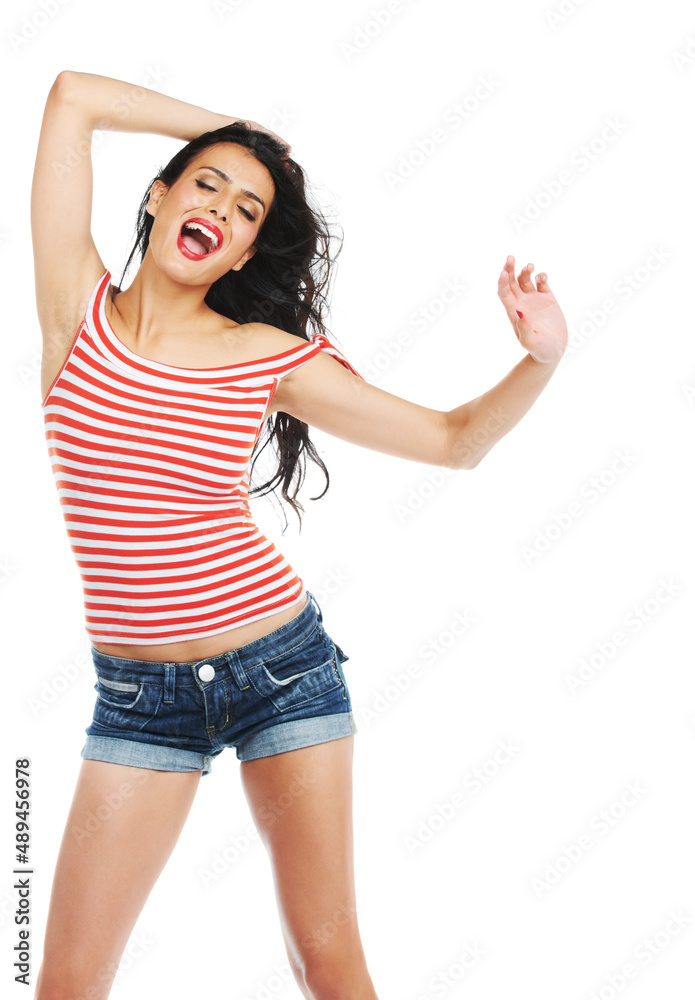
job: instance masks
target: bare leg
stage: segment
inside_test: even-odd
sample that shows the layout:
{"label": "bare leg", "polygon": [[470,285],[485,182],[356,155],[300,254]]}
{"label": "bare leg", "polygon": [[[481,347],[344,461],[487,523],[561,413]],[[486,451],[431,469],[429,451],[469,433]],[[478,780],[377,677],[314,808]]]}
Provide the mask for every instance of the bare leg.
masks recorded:
{"label": "bare leg", "polygon": [[36,985],[35,1000],[65,1000],[86,995],[92,1000],[104,1000],[109,994],[117,967],[140,912],[179,837],[191,807],[202,772],[160,771],[83,759],[56,864],[46,926],[43,957]]}
{"label": "bare leg", "polygon": [[258,830],[270,856],[281,925],[290,964],[299,987],[308,1000],[378,1000],[367,966],[357,923],[353,859],[352,792],[353,735],[313,746],[241,763],[242,784]]}

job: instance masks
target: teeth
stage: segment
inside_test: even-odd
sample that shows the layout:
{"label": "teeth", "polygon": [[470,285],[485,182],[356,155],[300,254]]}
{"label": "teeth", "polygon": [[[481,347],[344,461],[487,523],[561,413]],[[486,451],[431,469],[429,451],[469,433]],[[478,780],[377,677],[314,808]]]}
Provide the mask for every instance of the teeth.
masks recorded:
{"label": "teeth", "polygon": [[197,229],[206,234],[212,240],[212,249],[214,250],[217,248],[219,241],[217,236],[212,231],[202,224],[195,222],[190,222],[185,224],[187,228]]}

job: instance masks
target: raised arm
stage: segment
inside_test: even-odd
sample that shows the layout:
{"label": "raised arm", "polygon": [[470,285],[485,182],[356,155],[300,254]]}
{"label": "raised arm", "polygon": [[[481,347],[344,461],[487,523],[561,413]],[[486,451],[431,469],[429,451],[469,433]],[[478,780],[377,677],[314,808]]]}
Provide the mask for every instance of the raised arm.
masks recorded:
{"label": "raised arm", "polygon": [[359,379],[326,353],[317,355],[282,379],[272,403],[273,410],[282,410],[339,438],[397,457],[453,469],[473,469],[493,446],[516,425],[538,397],[556,369],[566,347],[568,334],[566,321],[543,273],[535,287],[531,279],[532,264],[524,268],[518,281],[514,275],[514,257],[509,257],[499,277],[498,292],[519,342],[529,352],[501,381],[486,393],[450,411],[428,408],[387,392]]}
{"label": "raised arm", "polygon": [[[158,134],[187,141],[206,131],[215,129],[240,119],[210,111],[154,91],[119,80],[88,73],[64,71],[59,73],[48,95],[39,138],[31,196],[31,221],[34,256],[37,312],[44,339],[44,356],[53,359],[66,351],[83,316],[91,291],[105,269],[91,233],[92,179],[91,141],[94,129]],[[253,127],[263,128],[255,122],[249,122]]]}

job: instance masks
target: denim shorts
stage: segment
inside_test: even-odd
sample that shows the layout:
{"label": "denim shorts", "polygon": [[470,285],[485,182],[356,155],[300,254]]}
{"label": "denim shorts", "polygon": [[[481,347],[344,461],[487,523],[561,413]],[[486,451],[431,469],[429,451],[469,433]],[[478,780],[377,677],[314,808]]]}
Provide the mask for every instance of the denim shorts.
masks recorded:
{"label": "denim shorts", "polygon": [[204,659],[185,662],[154,662],[110,656],[91,646],[96,678],[96,704],[81,757],[159,770],[210,772],[212,759],[231,745],[241,762],[338,739],[358,732],[342,664],[349,658],[324,630],[321,608],[308,590],[306,604],[295,617],[273,631],[238,648]]}

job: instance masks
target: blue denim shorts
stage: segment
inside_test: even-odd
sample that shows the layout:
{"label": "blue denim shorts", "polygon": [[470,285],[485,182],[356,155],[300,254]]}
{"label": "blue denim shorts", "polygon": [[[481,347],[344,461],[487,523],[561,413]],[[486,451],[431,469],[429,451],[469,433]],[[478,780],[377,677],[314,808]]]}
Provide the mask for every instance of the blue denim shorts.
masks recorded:
{"label": "blue denim shorts", "polygon": [[273,631],[238,648],[203,660],[183,662],[154,662],[110,656],[91,646],[96,678],[96,704],[81,757],[159,770],[210,772],[212,760],[226,747],[233,746],[240,761],[250,760],[337,739],[358,732],[342,664],[349,658],[324,630],[321,608],[308,590],[306,604],[295,617]]}

